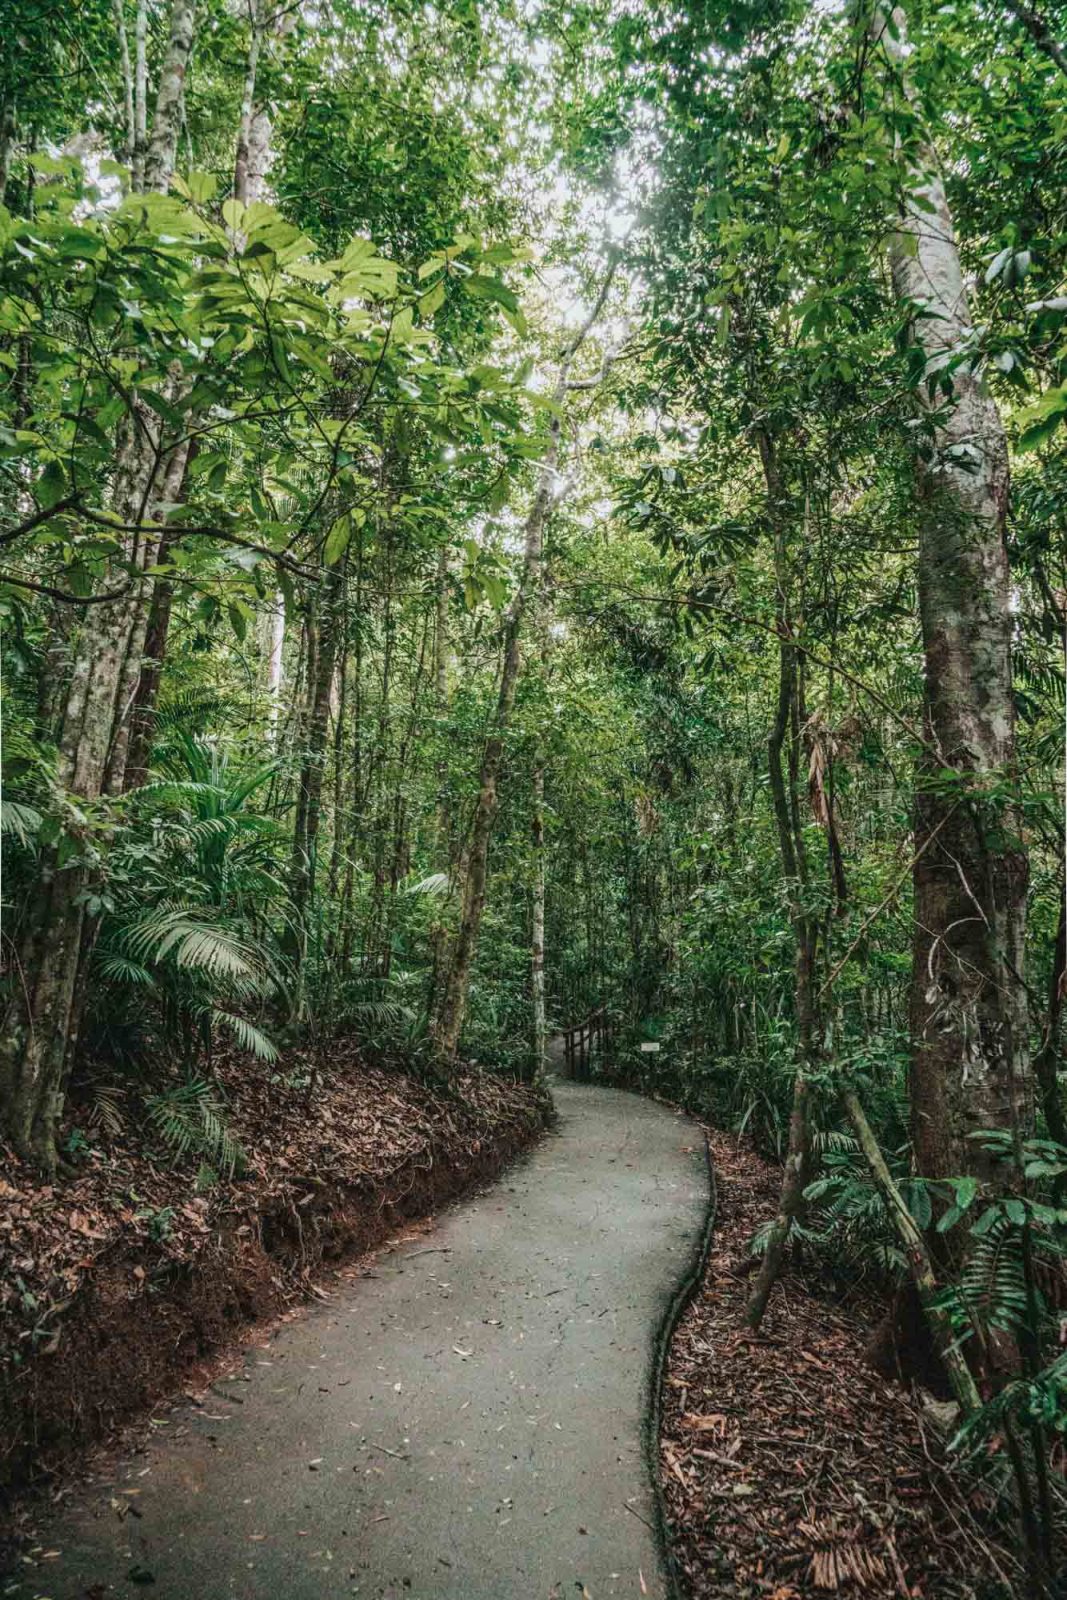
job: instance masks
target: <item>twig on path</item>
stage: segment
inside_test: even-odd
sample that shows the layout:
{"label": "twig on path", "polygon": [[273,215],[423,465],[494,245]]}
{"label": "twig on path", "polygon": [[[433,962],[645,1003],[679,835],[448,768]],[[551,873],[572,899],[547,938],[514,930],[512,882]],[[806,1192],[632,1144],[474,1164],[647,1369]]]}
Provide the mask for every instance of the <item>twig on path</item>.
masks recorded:
{"label": "twig on path", "polygon": [[624,1502],[623,1508],[640,1521],[655,1534],[656,1530],[651,1523],[631,1506]]}

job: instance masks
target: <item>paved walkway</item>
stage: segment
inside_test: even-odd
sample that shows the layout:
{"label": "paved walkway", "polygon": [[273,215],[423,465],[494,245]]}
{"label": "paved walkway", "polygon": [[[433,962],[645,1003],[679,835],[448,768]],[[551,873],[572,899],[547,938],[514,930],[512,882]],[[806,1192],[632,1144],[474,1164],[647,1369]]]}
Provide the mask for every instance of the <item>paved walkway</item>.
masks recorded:
{"label": "paved walkway", "polygon": [[709,1198],[700,1133],[683,1118],[640,1098],[600,1087],[557,1084],[560,1126],[500,1183],[445,1214],[436,1230],[376,1261],[371,1276],[358,1279],[247,1355],[244,1378],[219,1386],[237,1398],[179,1410],[148,1451],[123,1464],[111,1487],[97,1483],[45,1531],[49,1549],[59,1550],[15,1592],[64,1600],[143,1594],[160,1600],[575,1600],[665,1596],[643,1436],[652,1343],[665,1305],[693,1256]]}

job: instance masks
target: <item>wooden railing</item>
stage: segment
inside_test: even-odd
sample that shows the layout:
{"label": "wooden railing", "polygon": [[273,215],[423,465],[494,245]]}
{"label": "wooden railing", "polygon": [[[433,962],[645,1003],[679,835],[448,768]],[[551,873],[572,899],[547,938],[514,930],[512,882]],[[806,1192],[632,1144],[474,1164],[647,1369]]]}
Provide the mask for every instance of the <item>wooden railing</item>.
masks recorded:
{"label": "wooden railing", "polygon": [[609,1057],[613,1045],[614,1023],[605,1006],[601,1006],[589,1014],[585,1019],[562,1030],[564,1045],[563,1059],[565,1075],[577,1081],[588,1081],[590,1074],[590,1061],[595,1050]]}

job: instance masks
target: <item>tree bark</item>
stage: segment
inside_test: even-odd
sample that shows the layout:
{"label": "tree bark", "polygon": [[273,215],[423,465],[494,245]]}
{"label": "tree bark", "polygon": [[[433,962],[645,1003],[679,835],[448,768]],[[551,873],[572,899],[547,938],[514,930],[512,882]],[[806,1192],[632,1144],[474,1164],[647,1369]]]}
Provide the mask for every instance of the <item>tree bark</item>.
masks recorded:
{"label": "tree bark", "polygon": [[[912,1133],[919,1171],[936,1178],[973,1170],[983,1161],[970,1135],[983,1128],[1028,1128],[1033,1104],[1023,952],[1028,861],[1015,807],[1001,797],[1014,789],[1015,736],[1012,688],[1010,588],[1004,532],[1009,485],[1006,439],[995,404],[965,359],[951,372],[948,417],[933,428],[933,459],[918,466],[920,538],[918,581],[924,655],[924,724],[928,748],[917,799],[912,996]],[[893,290],[912,318],[911,335],[932,374],[967,352],[974,332],[949,207],[932,146],[904,176],[902,215],[890,254]],[[879,7],[870,30],[908,91],[906,21],[896,6],[892,38]],[[936,829],[940,835],[929,850],[920,848]],[[923,389],[920,405],[932,406]]]}
{"label": "tree bark", "polygon": [[125,16],[124,0],[113,0],[113,11],[119,48],[119,59],[123,90],[123,99],[126,141],[126,158],[132,172],[137,140],[134,79],[131,64]]}
{"label": "tree bark", "polygon": [[[53,1172],[56,1165],[55,1131],[62,1110],[72,1050],[78,1036],[85,986],[78,983],[79,964],[91,949],[93,928],[87,930],[84,892],[94,876],[91,837],[74,839],[81,855],[62,861],[56,846],[42,860],[39,900],[23,932],[16,960],[17,977],[0,1034],[0,1119],[18,1154]],[[133,601],[91,607],[75,647],[58,744],[56,776],[62,788],[90,805],[122,779],[122,757],[113,758],[116,740],[132,707],[123,697],[124,674],[138,628],[144,628],[146,597],[142,577],[159,535],[150,530],[129,534],[125,560],[104,582],[133,571]],[[193,43],[193,0],[174,0],[170,33],[146,168],[146,181],[161,192],[169,186],[176,144],[181,88]],[[144,529],[164,453],[146,409],[125,419],[118,451],[113,500],[123,522]]]}
{"label": "tree bark", "polygon": [[1062,1058],[1062,1031],[1064,1000],[1067,996],[1067,883],[1062,875],[1059,887],[1059,908],[1047,1007],[1041,1041],[1035,1057],[1034,1068],[1049,1136],[1058,1143],[1067,1145],[1067,1123],[1058,1078],[1059,1063]]}
{"label": "tree bark", "polygon": [[148,19],[147,0],[137,0],[135,24],[135,56],[133,98],[134,121],[131,182],[134,192],[143,192],[147,143],[147,41]]}

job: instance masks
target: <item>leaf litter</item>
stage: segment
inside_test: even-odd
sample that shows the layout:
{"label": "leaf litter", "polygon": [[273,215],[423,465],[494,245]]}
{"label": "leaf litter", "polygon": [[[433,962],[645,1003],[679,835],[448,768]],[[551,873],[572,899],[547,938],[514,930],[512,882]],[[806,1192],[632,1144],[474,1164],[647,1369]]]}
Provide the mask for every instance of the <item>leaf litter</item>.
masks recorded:
{"label": "leaf litter", "polygon": [[982,1490],[948,1466],[938,1439],[924,1414],[923,1394],[883,1379],[865,1360],[865,1345],[886,1307],[878,1295],[858,1293],[843,1301],[811,1269],[803,1275],[794,1262],[776,1287],[759,1336],[749,1334],[742,1319],[749,1290],[749,1240],[776,1207],[781,1173],[732,1136],[709,1130],[717,1187],[715,1232],[702,1286],[680,1322],[671,1345],[663,1395],[660,1460],[669,1536],[685,1594],[696,1600],[824,1600],[831,1595],[882,1600],[964,1600],[1016,1593],[1017,1564],[994,1524]]}

